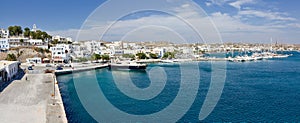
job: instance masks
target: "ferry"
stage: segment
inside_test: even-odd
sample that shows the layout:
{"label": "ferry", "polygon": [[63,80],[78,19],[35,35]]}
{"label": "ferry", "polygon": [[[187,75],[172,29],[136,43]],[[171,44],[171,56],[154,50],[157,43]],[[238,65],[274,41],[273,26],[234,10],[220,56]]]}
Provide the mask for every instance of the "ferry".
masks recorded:
{"label": "ferry", "polygon": [[111,70],[145,70],[147,68],[147,64],[141,64],[134,62],[118,62],[114,63],[110,63],[108,64],[108,68]]}

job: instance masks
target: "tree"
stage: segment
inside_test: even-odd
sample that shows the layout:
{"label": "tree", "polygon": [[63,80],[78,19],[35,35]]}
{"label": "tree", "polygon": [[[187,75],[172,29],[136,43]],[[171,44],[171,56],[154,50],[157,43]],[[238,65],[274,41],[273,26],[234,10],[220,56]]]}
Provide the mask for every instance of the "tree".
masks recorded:
{"label": "tree", "polygon": [[134,59],[135,57],[135,55],[131,54],[123,54],[122,57],[125,58],[129,58]]}
{"label": "tree", "polygon": [[33,31],[30,32],[30,37],[33,39],[38,39],[35,37],[37,37],[35,32]]}
{"label": "tree", "polygon": [[156,54],[151,53],[149,54],[150,58],[154,59],[158,59],[158,55]]}
{"label": "tree", "polygon": [[53,44],[58,44],[58,39],[54,39],[52,43]]}
{"label": "tree", "polygon": [[48,33],[43,31],[37,30],[36,32],[32,31],[30,33],[30,37],[33,39],[42,39],[40,40],[45,41],[46,39],[50,39],[53,37],[51,35],[47,34]]}
{"label": "tree", "polygon": [[110,60],[110,56],[108,55],[102,55],[101,58],[103,60]]}
{"label": "tree", "polygon": [[136,56],[138,56],[139,59],[147,59],[147,57],[145,53],[137,53]]}
{"label": "tree", "polygon": [[86,58],[78,58],[78,62],[85,62],[89,60]]}
{"label": "tree", "polygon": [[22,27],[20,26],[9,26],[8,28],[9,32],[9,36],[20,36],[23,32]]}
{"label": "tree", "polygon": [[94,53],[91,58],[93,59],[91,60],[97,60],[101,59],[101,55],[97,54]]}
{"label": "tree", "polygon": [[30,37],[30,30],[27,26],[24,30],[24,37]]}
{"label": "tree", "polygon": [[13,54],[7,54],[6,60],[11,61],[17,61],[17,59],[15,55]]}
{"label": "tree", "polygon": [[171,52],[166,52],[163,56],[164,59],[170,59],[175,58],[175,53]]}

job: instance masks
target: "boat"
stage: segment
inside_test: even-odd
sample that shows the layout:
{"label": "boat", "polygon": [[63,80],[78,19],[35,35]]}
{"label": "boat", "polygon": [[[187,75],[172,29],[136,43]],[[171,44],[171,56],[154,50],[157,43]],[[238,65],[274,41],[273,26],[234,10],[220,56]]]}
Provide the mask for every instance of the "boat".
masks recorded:
{"label": "boat", "polygon": [[165,60],[161,60],[162,63],[173,63],[175,61],[171,60],[167,60],[169,59]]}
{"label": "boat", "polygon": [[134,62],[118,62],[114,63],[110,63],[108,64],[108,68],[112,70],[145,70],[147,68],[147,64],[142,64]]}
{"label": "boat", "polygon": [[290,56],[291,55],[287,55],[277,54],[272,57],[274,58],[286,58]]}

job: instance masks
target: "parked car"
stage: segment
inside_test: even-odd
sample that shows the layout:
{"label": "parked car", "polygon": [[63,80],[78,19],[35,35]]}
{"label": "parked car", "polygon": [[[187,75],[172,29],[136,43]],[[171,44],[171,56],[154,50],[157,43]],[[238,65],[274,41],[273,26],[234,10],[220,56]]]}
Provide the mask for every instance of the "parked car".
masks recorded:
{"label": "parked car", "polygon": [[63,70],[63,68],[59,66],[55,69],[58,70]]}
{"label": "parked car", "polygon": [[52,65],[50,64],[46,64],[46,67],[52,67]]}
{"label": "parked car", "polygon": [[32,66],[28,66],[28,70],[33,70],[33,67]]}

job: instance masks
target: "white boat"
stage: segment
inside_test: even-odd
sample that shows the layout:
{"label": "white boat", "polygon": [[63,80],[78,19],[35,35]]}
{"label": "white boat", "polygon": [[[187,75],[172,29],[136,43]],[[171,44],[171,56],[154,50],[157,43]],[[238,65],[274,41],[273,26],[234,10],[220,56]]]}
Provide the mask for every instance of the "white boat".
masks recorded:
{"label": "white boat", "polygon": [[282,55],[276,54],[278,55],[274,55],[273,58],[286,58],[290,56],[291,55]]}
{"label": "white boat", "polygon": [[171,60],[161,60],[161,62],[166,63],[173,63],[175,61]]}
{"label": "white boat", "polygon": [[193,60],[191,59],[175,59],[171,61],[175,62],[189,62]]}
{"label": "white boat", "polygon": [[141,64],[134,62],[127,62],[121,61],[123,62],[110,63],[108,64],[108,68],[111,69],[115,70],[119,69],[128,70],[145,70],[147,68],[147,64]]}

